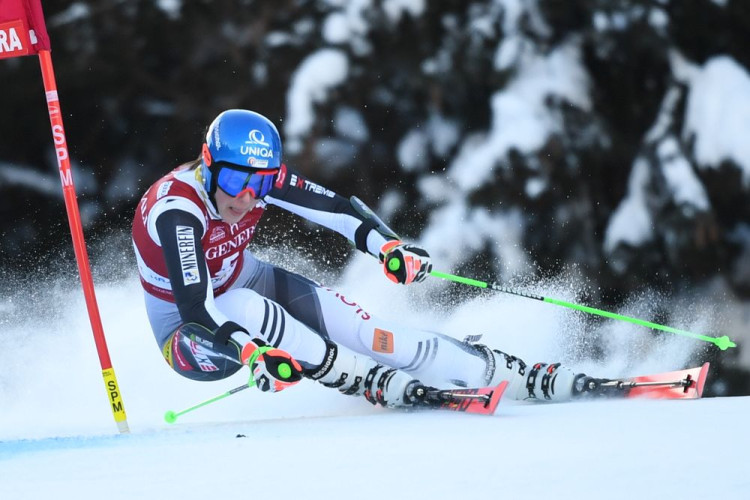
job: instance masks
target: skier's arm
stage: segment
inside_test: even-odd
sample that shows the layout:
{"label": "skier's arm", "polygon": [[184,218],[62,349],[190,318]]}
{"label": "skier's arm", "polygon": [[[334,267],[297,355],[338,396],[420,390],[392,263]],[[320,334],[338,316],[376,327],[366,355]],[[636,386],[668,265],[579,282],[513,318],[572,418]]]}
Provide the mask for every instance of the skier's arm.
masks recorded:
{"label": "skier's arm", "polygon": [[169,209],[158,214],[155,225],[162,249],[172,290],[183,323],[197,323],[213,333],[215,339],[226,341],[231,334],[237,331],[248,333],[243,327],[231,321],[215,307],[213,291],[201,241],[204,228],[200,220],[192,213],[178,209]]}
{"label": "skier's arm", "polygon": [[[302,368],[289,354],[279,349],[269,347],[260,339],[251,337],[246,329],[229,319],[215,307],[212,286],[201,242],[204,228],[199,218],[192,213],[175,208],[160,212],[155,222],[155,226],[161,245],[173,293],[183,324],[190,326],[190,331],[210,343],[213,349],[249,366],[256,386],[263,391],[277,392],[301,380]],[[280,371],[284,366],[287,371]]]}
{"label": "skier's arm", "polygon": [[277,206],[337,232],[353,242],[358,250],[379,258],[382,246],[387,242],[401,239],[361,201],[355,197],[348,199],[322,186],[312,182],[297,172],[287,167],[283,167],[275,187],[265,199],[269,203]]}
{"label": "skier's arm", "polygon": [[384,264],[384,272],[391,281],[402,284],[423,281],[429,274],[432,268],[429,254],[418,246],[406,244],[363,202],[353,195],[349,200],[317,184],[311,182],[296,172],[284,166],[279,174],[279,179],[270,194],[266,197],[266,201],[338,232],[354,243],[357,249],[376,257]]}

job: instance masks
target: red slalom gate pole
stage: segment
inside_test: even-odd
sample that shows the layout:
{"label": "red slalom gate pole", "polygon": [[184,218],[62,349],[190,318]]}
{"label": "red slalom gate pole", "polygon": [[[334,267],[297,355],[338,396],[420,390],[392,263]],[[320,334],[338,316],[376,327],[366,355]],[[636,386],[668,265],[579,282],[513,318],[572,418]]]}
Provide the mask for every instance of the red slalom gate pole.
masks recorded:
{"label": "red slalom gate pole", "polygon": [[38,54],[40,62],[52,132],[63,190],[64,199],[71,231],[74,249],[88,312],[104,380],[114,418],[121,433],[128,433],[129,429],[123,402],[109,354],[98,307],[82,227],[70,163],[51,55],[50,50],[40,50]]}

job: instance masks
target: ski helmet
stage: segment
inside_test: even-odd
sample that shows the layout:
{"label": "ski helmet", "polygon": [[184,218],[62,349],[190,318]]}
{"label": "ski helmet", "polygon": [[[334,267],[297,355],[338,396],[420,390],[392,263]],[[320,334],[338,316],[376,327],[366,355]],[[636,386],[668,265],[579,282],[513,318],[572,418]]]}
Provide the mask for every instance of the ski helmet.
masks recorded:
{"label": "ski helmet", "polygon": [[281,165],[282,150],[280,136],[274,124],[264,116],[249,110],[231,109],[220,113],[209,126],[202,153],[205,187],[211,196],[215,193],[216,183],[211,181],[217,176],[220,169],[225,167],[248,172],[279,169]]}

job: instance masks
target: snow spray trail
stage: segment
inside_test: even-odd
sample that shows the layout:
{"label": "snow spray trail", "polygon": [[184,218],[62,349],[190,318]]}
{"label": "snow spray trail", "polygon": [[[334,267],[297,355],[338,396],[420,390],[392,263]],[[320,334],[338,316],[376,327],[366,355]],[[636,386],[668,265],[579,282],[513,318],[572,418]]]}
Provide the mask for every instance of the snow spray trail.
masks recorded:
{"label": "snow spray trail", "polygon": [[[434,299],[446,285],[436,280],[410,287],[395,286],[384,278],[378,265],[371,257],[356,255],[333,287],[371,313],[399,318],[406,324],[444,333],[460,339],[467,335],[483,334],[482,342],[530,361],[561,361],[593,375],[615,376],[683,368],[696,346],[689,341],[655,336],[634,326],[603,322],[593,328],[582,315],[534,301],[499,295],[487,295],[440,304]],[[3,348],[0,353],[0,440],[113,433],[115,429],[105,392],[102,387],[95,348],[78,280],[67,277],[51,277],[3,294],[0,305],[3,316]],[[117,373],[131,430],[135,433],[165,426],[162,419],[165,410],[182,408],[217,395],[247,381],[245,370],[224,381],[207,384],[183,379],[172,372],[163,360],[150,331],[133,262],[119,255],[126,250],[111,249],[121,257],[100,259],[108,264],[94,269],[97,297],[113,363]],[[297,388],[272,395],[250,390],[190,415],[191,422],[221,422],[371,413],[384,410],[371,407],[356,398],[346,397],[305,380]],[[257,255],[329,284],[333,278],[289,250],[266,249]],[[548,281],[535,284],[558,296],[575,298],[577,287],[568,280]],[[645,296],[630,303],[625,313],[647,317],[659,304],[653,297]]]}

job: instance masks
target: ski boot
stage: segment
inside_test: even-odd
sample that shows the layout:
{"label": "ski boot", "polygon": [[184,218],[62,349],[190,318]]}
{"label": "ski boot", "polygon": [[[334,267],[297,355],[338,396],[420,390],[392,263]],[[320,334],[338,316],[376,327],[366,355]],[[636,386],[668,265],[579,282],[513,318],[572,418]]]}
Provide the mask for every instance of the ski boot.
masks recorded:
{"label": "ski boot", "polygon": [[305,373],[309,377],[327,387],[335,388],[345,395],[363,396],[368,401],[374,405],[379,404],[385,407],[404,407],[425,404],[423,394],[426,387],[418,381],[403,371],[378,363],[370,357],[356,353],[345,347],[327,341],[328,352],[321,366]]}
{"label": "ski boot", "polygon": [[470,344],[487,361],[487,369],[485,375],[487,386],[495,386],[505,379],[510,383],[505,394],[512,399],[560,402],[569,400],[578,395],[579,391],[575,388],[575,382],[580,375],[558,363],[539,363],[529,366],[521,359],[498,350],[493,350],[483,344],[474,343]]}

